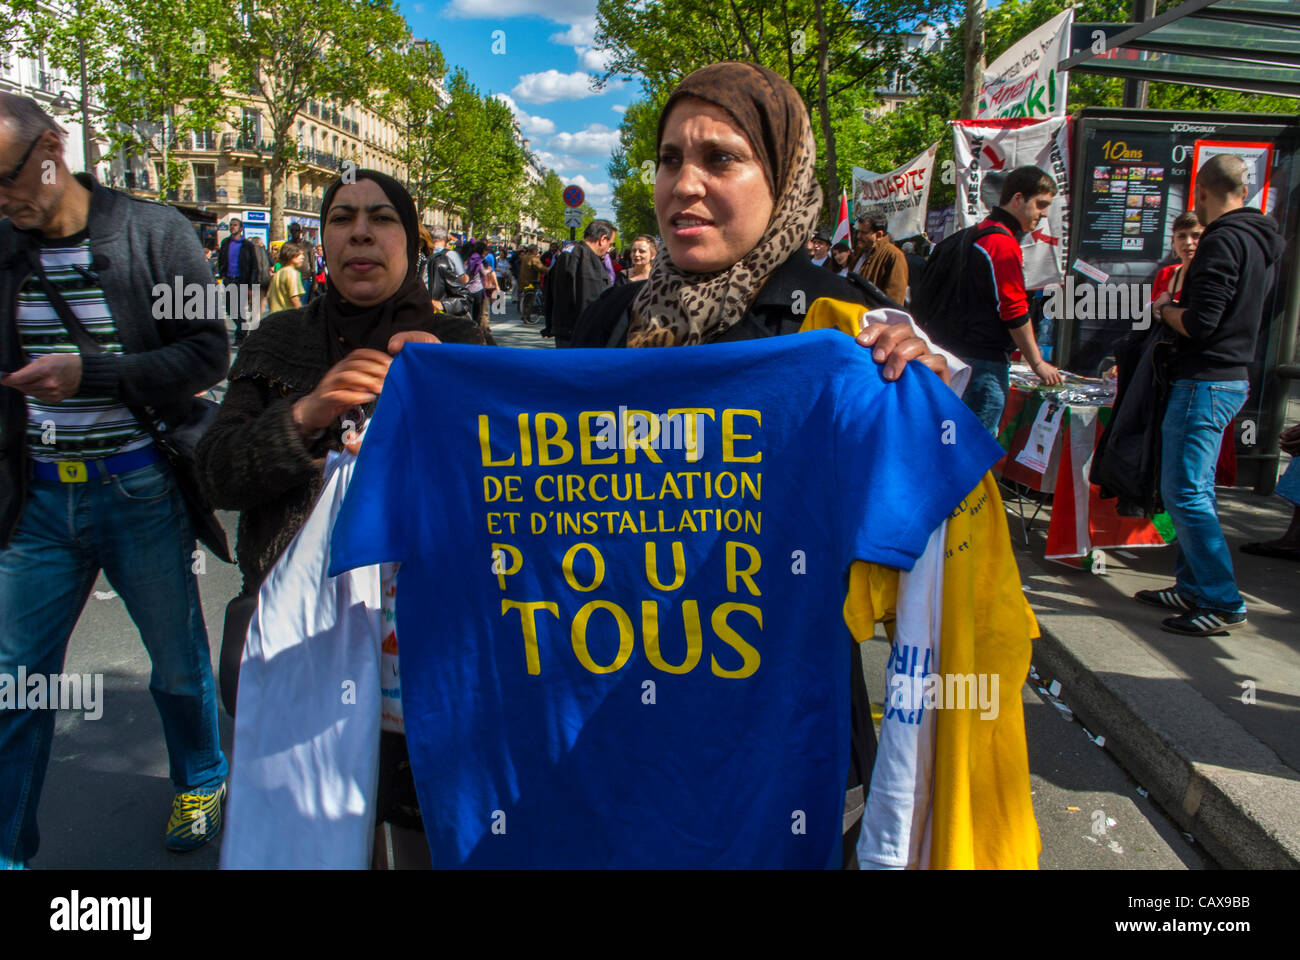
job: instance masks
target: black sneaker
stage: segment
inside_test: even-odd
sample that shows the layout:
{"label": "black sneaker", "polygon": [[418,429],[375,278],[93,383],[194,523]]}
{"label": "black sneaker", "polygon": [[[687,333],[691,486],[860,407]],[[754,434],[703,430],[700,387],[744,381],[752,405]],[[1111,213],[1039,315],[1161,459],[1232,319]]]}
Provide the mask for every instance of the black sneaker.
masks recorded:
{"label": "black sneaker", "polygon": [[1188,613],[1162,621],[1162,629],[1174,633],[1191,636],[1206,636],[1223,633],[1247,624],[1247,616],[1245,611],[1231,613],[1200,608],[1195,608]]}
{"label": "black sneaker", "polygon": [[1134,599],[1150,605],[1178,610],[1190,611],[1195,609],[1196,605],[1183,597],[1173,587],[1163,590],[1141,590],[1134,594]]}

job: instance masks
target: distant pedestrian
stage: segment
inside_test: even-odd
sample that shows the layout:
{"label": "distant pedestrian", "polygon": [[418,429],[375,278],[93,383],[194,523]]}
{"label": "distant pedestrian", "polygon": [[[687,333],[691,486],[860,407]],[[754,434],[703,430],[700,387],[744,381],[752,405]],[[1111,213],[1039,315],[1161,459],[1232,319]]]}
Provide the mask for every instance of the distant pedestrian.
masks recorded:
{"label": "distant pedestrian", "polygon": [[616,230],[609,220],[595,219],[587,226],[582,239],[571,251],[558,257],[549,271],[545,301],[549,328],[555,337],[557,347],[568,347],[576,323],[583,310],[612,284],[603,259],[613,242]]}
{"label": "distant pedestrian", "polygon": [[647,234],[638,234],[634,239],[629,252],[629,265],[628,269],[619,273],[615,282],[620,286],[641,280],[648,279],[657,254],[657,244],[654,238]]}
{"label": "distant pedestrian", "polygon": [[269,290],[269,313],[301,307],[305,303],[306,291],[300,274],[305,267],[305,250],[293,241],[288,241],[281,245],[278,255],[279,268],[274,275]]}
{"label": "distant pedestrian", "polygon": [[299,246],[304,254],[304,263],[301,271],[306,299],[310,299],[312,287],[314,286],[316,271],[316,258],[313,246],[305,241],[303,235],[303,228],[300,223],[294,222],[289,227],[290,240]]}
{"label": "distant pedestrian", "polygon": [[217,275],[227,287],[234,286],[238,292],[238,297],[229,298],[236,304],[236,315],[231,318],[235,327],[233,339],[235,345],[240,345],[247,334],[251,320],[251,288],[257,283],[258,265],[253,246],[243,232],[242,221],[235,216],[229,220],[229,234],[219,245],[217,258],[218,270]]}
{"label": "distant pedestrian", "polygon": [[908,281],[908,270],[905,255],[892,241],[887,230],[887,223],[879,217],[865,216],[858,222],[857,241],[858,256],[853,269],[862,278],[873,284],[895,303],[902,305],[906,296]]}

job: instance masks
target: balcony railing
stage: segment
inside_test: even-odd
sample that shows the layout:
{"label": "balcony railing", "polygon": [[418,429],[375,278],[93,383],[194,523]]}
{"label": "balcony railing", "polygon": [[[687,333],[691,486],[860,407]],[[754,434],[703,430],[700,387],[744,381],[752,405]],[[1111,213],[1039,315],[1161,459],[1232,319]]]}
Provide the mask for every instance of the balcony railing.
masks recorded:
{"label": "balcony railing", "polygon": [[319,212],[321,207],[321,198],[294,192],[286,192],[286,209],[308,212]]}
{"label": "balcony railing", "polygon": [[246,186],[239,192],[242,203],[257,205],[263,205],[267,204],[267,197],[264,188]]}
{"label": "balcony railing", "polygon": [[341,168],[345,158],[330,152],[308,148],[299,150],[298,160],[301,162],[330,170],[337,170]]}
{"label": "balcony railing", "polygon": [[256,153],[260,154],[274,152],[274,143],[252,135],[225,133],[222,137],[222,150],[226,152],[235,152]]}

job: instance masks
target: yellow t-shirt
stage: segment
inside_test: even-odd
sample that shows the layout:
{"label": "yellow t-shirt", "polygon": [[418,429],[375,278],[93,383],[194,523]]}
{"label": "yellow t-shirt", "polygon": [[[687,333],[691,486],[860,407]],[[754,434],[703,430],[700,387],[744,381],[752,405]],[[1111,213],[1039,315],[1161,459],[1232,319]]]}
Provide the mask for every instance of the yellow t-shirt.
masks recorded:
{"label": "yellow t-shirt", "polygon": [[[1036,869],[1041,842],[1033,810],[1021,692],[1030,664],[1033,640],[1039,636],[1037,621],[1024,595],[1002,503],[994,476],[989,472],[948,518],[942,586],[942,612],[939,674],[999,677],[997,712],[987,720],[975,709],[937,709],[929,857],[930,869]],[[843,618],[859,642],[873,635],[875,622],[892,623],[897,605],[898,571],[858,561],[851,564]],[[852,336],[862,331],[864,306],[822,298],[810,305],[802,330],[837,329]]]}
{"label": "yellow t-shirt", "polygon": [[299,271],[290,265],[284,265],[273,275],[269,289],[269,307],[271,312],[275,312],[294,308],[291,298],[295,296],[301,297],[305,292]]}

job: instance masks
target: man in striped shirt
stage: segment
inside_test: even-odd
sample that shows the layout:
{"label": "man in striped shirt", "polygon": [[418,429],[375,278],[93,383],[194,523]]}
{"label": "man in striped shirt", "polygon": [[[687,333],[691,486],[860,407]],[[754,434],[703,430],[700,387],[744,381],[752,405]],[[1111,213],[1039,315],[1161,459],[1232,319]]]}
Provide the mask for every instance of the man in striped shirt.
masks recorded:
{"label": "man in striped shirt", "polygon": [[[55,704],[15,688],[26,678],[60,676],[70,635],[100,569],[123,600],[153,661],[150,690],[160,713],[175,791],[165,842],[171,850],[195,849],[219,832],[228,766],[219,742],[211,658],[193,568],[195,537],[173,470],[129,407],[171,427],[183,422],[194,394],[222,379],[229,358],[220,316],[175,316],[172,284],[201,289],[214,282],[192,229],[177,211],[103,188],[87,175],[72,176],[65,163],[62,131],[34,101],[0,92],[0,218],[0,302],[0,867],[25,867],[39,846],[36,813],[53,740]],[[79,321],[81,350],[54,307],[61,297]],[[161,283],[167,303],[153,297]]]}

